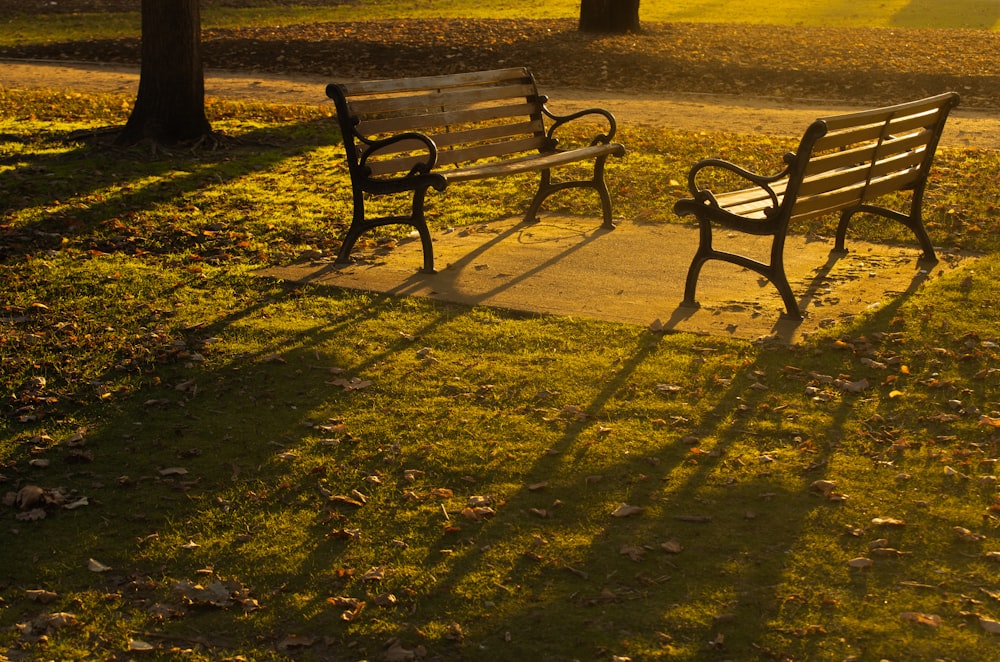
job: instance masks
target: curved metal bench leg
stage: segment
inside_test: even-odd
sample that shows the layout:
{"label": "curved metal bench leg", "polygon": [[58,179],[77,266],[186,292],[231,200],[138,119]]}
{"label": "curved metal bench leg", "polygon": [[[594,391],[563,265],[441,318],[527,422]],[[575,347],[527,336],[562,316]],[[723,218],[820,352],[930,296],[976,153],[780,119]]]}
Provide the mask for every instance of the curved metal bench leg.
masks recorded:
{"label": "curved metal bench leg", "polygon": [[358,239],[368,227],[365,222],[364,196],[360,191],[355,188],[353,192],[353,216],[351,224],[343,240],[335,262],[337,264],[345,264],[349,262],[350,254],[355,244]]}
{"label": "curved metal bench leg", "polygon": [[707,261],[712,258],[714,253],[712,245],[712,230],[710,221],[699,217],[699,245],[690,265],[686,277],[683,304],[687,306],[701,307],[695,297],[697,282],[702,268]]}
{"label": "curved metal bench leg", "polygon": [[786,311],[782,316],[788,319],[799,321],[804,320],[799,307],[783,269],[774,269],[772,282],[780,294],[786,309]]}
{"label": "curved metal bench leg", "polygon": [[424,215],[425,199],[428,187],[422,187],[414,190],[412,210],[410,224],[414,226],[420,237],[422,247],[423,261],[423,272],[430,274],[437,273],[434,264],[434,256],[432,239]]}
{"label": "curved metal bench leg", "polygon": [[601,202],[603,218],[603,223],[602,228],[610,230],[616,227],[613,221],[612,214],[612,205],[609,190],[606,183],[605,174],[605,164],[608,156],[601,156],[596,159],[594,169],[593,184],[599,195]]}
{"label": "curved metal bench leg", "polygon": [[845,245],[846,233],[850,220],[856,210],[851,209],[840,212],[840,220],[836,231],[834,248],[830,252],[840,254],[846,254],[847,252]]}
{"label": "curved metal bench leg", "polygon": [[537,214],[543,202],[554,190],[551,184],[551,171],[547,169],[541,171],[539,186],[523,219],[526,224],[538,221]]}

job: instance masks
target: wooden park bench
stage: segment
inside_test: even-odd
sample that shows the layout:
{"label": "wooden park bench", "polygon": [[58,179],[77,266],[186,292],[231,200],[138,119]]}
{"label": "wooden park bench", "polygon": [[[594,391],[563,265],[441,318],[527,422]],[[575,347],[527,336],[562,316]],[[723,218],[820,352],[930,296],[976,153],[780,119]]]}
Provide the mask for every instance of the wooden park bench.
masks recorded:
{"label": "wooden park bench", "polygon": [[[616,131],[615,117],[608,111],[594,108],[562,116],[549,112],[546,97],[539,94],[532,74],[525,67],[448,75],[329,84],[326,93],[335,103],[353,189],[354,215],[336,261],[346,262],[357,239],[368,230],[390,224],[413,225],[421,238],[425,272],[434,272],[433,246],[424,214],[425,195],[430,187],[442,192],[451,183],[540,171],[540,183],[524,219],[532,222],[544,200],[554,192],[575,187],[593,188],[599,193],[603,214],[603,228],[613,228],[611,202],[603,173],[608,156],[624,156],[624,146],[613,142]],[[597,115],[604,133],[594,136],[588,145],[563,150],[555,134],[564,125],[586,115]],[[365,196],[412,192],[412,210],[408,216],[366,217]],[[590,179],[552,182],[551,169],[582,161],[593,161],[593,175]]]}
{"label": "wooden park bench", "polygon": [[[854,213],[867,213],[900,222],[914,233],[923,251],[922,259],[936,262],[936,256],[922,221],[922,201],[933,157],[949,112],[958,104],[959,96],[952,92],[908,103],[819,119],[808,127],[796,152],[785,155],[785,168],[774,176],[762,176],[720,159],[705,159],[695,164],[689,173],[688,187],[692,197],[678,201],[674,208],[678,215],[694,215],[699,221],[700,241],[686,278],[684,303],[696,306],[695,289],[702,266],[710,259],[722,260],[755,271],[769,280],[778,290],[786,307],[786,318],[803,319],[784,270],[783,255],[786,234],[791,223],[831,213],[841,214],[833,251],[843,254],[846,231]],[[753,235],[772,236],[769,263],[712,248],[714,224]],[[718,167],[754,186],[717,194],[699,183],[700,174]],[[908,212],[903,213],[872,203],[888,193],[910,191]]]}

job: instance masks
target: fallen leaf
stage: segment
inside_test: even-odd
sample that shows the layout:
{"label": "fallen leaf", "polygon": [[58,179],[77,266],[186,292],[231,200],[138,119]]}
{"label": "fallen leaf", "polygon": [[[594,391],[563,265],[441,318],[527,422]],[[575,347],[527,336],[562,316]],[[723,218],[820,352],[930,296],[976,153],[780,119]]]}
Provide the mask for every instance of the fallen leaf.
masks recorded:
{"label": "fallen leaf", "polygon": [[137,639],[129,639],[128,648],[129,652],[149,652],[155,650],[153,645],[143,640]]}
{"label": "fallen leaf", "polygon": [[623,545],[620,549],[620,554],[628,557],[633,561],[638,562],[642,560],[646,553],[646,551],[642,546],[628,545]]}
{"label": "fallen leaf", "polygon": [[88,506],[89,502],[88,497],[85,496],[63,505],[63,508],[67,510],[74,510],[78,508]]}
{"label": "fallen leaf", "polygon": [[993,634],[1000,634],[1000,622],[986,617],[980,616],[979,619],[980,626],[986,631]]}
{"label": "fallen leaf", "polygon": [[315,637],[302,636],[292,634],[294,635],[287,635],[277,643],[277,648],[280,650],[285,650],[308,647],[313,645],[316,641]]}
{"label": "fallen leaf", "polygon": [[51,602],[58,598],[58,594],[54,592],[45,590],[32,590],[30,589],[25,591],[25,594],[30,600],[44,604]]}
{"label": "fallen leaf", "polygon": [[671,540],[661,544],[661,548],[668,553],[673,554],[680,554],[683,550],[683,546],[679,542]]}
{"label": "fallen leaf", "polygon": [[959,539],[965,542],[980,542],[986,538],[986,536],[982,534],[976,533],[964,527],[958,526],[953,527],[953,531]]}
{"label": "fallen leaf", "polygon": [[639,514],[639,513],[643,512],[643,508],[636,506],[625,504],[621,504],[612,514],[613,517],[627,517]]}
{"label": "fallen leaf", "polygon": [[391,646],[384,652],[384,659],[388,662],[407,662],[416,659],[416,652],[413,650],[403,648],[398,640],[393,642]]}
{"label": "fallen leaf", "polygon": [[848,563],[849,566],[855,568],[863,569],[871,567],[874,565],[874,561],[868,558],[864,557],[859,557],[857,558],[851,559]]}
{"label": "fallen leaf", "polygon": [[34,630],[43,631],[49,631],[59,629],[63,627],[77,625],[79,620],[75,614],[64,612],[55,612],[57,613],[45,614],[35,619],[32,624]]}
{"label": "fallen leaf", "polygon": [[185,468],[181,467],[170,467],[159,470],[159,474],[165,477],[169,476],[182,475],[187,475],[189,471]]}
{"label": "fallen leaf", "polygon": [[112,568],[92,558],[90,558],[87,563],[87,567],[89,571],[96,572],[106,572],[111,570]]}
{"label": "fallen leaf", "polygon": [[917,612],[901,612],[901,618],[908,621],[937,628],[941,625],[941,617],[935,614],[928,614]]}
{"label": "fallen leaf", "polygon": [[357,377],[349,379],[343,379],[343,378],[334,380],[328,383],[335,386],[340,386],[346,391],[360,390],[368,387],[372,385],[372,381],[368,380],[363,380]]}
{"label": "fallen leaf", "polygon": [[43,499],[45,492],[44,488],[34,485],[26,485],[19,490],[16,494],[15,501],[15,505],[22,510],[29,510]]}
{"label": "fallen leaf", "polygon": [[362,575],[361,579],[365,581],[379,581],[383,580],[385,576],[385,572],[384,567],[380,566],[371,569]]}
{"label": "fallen leaf", "polygon": [[842,391],[853,393],[858,393],[862,392],[870,387],[870,385],[867,379],[864,378],[860,380],[854,381],[838,380],[834,382]]}
{"label": "fallen leaf", "polygon": [[29,511],[20,513],[14,517],[18,521],[36,521],[45,519],[47,515],[45,510],[42,508],[36,508]]}

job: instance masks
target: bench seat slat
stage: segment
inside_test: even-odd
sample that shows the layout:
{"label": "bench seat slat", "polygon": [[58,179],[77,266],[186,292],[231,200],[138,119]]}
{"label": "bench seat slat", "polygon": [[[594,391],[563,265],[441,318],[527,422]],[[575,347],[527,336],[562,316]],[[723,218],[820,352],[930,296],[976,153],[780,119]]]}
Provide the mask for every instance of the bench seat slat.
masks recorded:
{"label": "bench seat slat", "polygon": [[567,151],[560,151],[530,156],[519,159],[507,159],[501,162],[491,163],[441,171],[442,175],[450,182],[458,182],[538,171],[585,160],[592,160],[600,156],[612,155],[621,156],[625,152],[619,144],[600,144]]}
{"label": "bench seat slat", "polygon": [[[485,143],[468,147],[461,147],[457,149],[447,149],[438,151],[437,168],[461,163],[472,162],[485,159],[508,156],[532,151],[536,152],[546,144],[544,138],[531,137],[515,140],[510,140],[497,143]],[[371,175],[376,176],[409,171],[413,166],[426,161],[426,155],[422,156],[406,156],[383,160],[371,161],[367,164],[371,169]]]}

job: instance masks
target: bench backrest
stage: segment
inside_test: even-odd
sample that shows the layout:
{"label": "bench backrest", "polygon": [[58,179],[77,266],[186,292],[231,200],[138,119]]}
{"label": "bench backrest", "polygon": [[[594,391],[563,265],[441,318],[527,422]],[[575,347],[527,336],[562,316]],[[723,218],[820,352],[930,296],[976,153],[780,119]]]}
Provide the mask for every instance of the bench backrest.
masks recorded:
{"label": "bench backrest", "polygon": [[783,209],[789,221],[813,217],[859,206],[889,192],[923,187],[948,114],[958,102],[958,94],[948,93],[916,101],[878,109],[818,119],[808,128],[790,164],[788,182],[782,207],[790,204],[791,210]]}
{"label": "bench backrest", "polygon": [[[357,168],[369,147],[367,142],[409,132],[420,132],[432,139],[438,148],[437,166],[465,164],[495,157],[540,150],[548,144],[541,109],[546,99],[539,96],[533,77],[525,67],[500,70],[400,79],[353,82],[328,85],[327,94],[335,101],[350,168]],[[405,140],[381,150],[364,164],[376,176],[409,171],[415,164],[426,160],[427,147],[419,140]]]}

